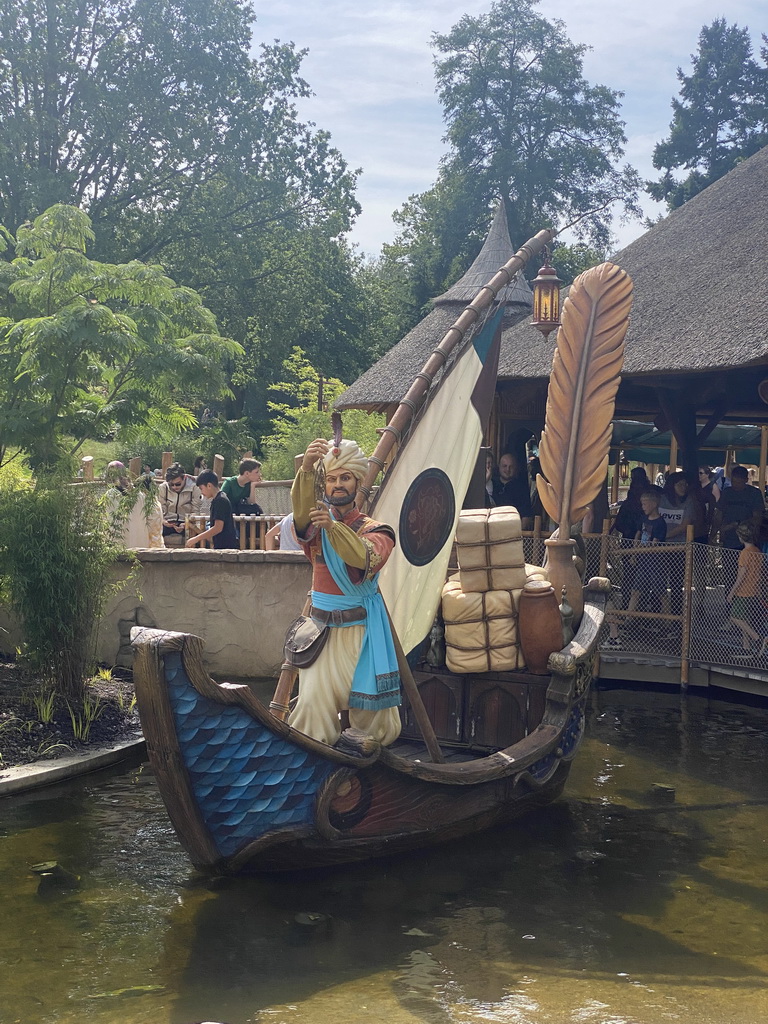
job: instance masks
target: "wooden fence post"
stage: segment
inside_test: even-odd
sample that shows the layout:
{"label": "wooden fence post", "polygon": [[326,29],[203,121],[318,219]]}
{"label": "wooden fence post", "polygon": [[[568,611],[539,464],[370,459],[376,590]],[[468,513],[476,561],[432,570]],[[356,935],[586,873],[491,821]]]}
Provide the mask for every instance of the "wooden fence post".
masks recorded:
{"label": "wooden fence post", "polygon": [[607,576],[607,565],[608,555],[609,535],[611,524],[610,517],[606,517],[603,521],[601,535],[600,548],[599,575],[603,577]]}
{"label": "wooden fence post", "polygon": [[82,480],[93,481],[94,479],[94,458],[91,456],[85,456],[81,459],[82,475]]}
{"label": "wooden fence post", "polygon": [[689,665],[692,607],[693,597],[693,559],[694,553],[693,526],[689,525],[686,530],[684,584],[683,597],[681,650],[681,688],[683,692],[687,691],[689,680]]}
{"label": "wooden fence post", "polygon": [[163,452],[161,462],[161,466],[163,477],[165,477],[165,472],[172,464],[174,460],[173,452]]}
{"label": "wooden fence post", "polygon": [[215,454],[213,458],[213,470],[221,481],[223,477],[224,471],[224,457],[219,454]]}
{"label": "wooden fence post", "polygon": [[129,471],[130,477],[134,480],[138,478],[141,473],[142,467],[142,461],[140,457],[134,457],[129,460]]}

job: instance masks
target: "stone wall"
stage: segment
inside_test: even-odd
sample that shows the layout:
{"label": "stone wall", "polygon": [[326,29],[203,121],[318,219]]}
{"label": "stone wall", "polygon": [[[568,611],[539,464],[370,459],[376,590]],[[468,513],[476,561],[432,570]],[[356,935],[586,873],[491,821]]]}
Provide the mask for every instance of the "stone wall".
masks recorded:
{"label": "stone wall", "polygon": [[269,676],[277,674],[282,660],[282,647],[286,627],[302,610],[311,581],[310,565],[301,552],[218,551],[195,549],[137,551],[140,567],[135,583],[131,581],[112,601],[101,621],[97,648],[99,660],[108,664],[131,663],[127,637],[133,624],[193,633],[204,638],[206,662],[210,673],[232,677]]}
{"label": "stone wall", "polygon": [[[98,629],[97,654],[99,662],[109,665],[131,665],[132,657],[129,645],[130,628],[139,625],[193,633],[204,638],[207,669],[217,677],[276,676],[282,660],[282,647],[286,627],[301,612],[311,583],[310,565],[301,552],[224,551],[183,549],[139,550],[133,577],[108,603]],[[16,624],[0,613],[0,625],[9,631],[0,635],[0,647],[11,652],[21,639]],[[125,578],[131,570],[127,562],[119,562],[115,569],[116,578]]]}

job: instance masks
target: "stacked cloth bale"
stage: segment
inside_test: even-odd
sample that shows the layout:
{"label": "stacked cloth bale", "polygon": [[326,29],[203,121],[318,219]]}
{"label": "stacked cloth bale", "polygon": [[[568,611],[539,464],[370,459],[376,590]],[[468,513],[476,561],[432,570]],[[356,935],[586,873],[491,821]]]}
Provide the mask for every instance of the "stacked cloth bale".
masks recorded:
{"label": "stacked cloth bale", "polygon": [[548,579],[545,569],[525,563],[519,514],[512,506],[503,506],[490,509],[466,510],[460,514],[456,538],[459,573],[448,580],[442,592],[442,613],[445,626],[446,664],[449,670],[459,673],[520,670],[525,667],[520,649],[517,624],[517,612],[520,595],[526,582],[531,579]]}

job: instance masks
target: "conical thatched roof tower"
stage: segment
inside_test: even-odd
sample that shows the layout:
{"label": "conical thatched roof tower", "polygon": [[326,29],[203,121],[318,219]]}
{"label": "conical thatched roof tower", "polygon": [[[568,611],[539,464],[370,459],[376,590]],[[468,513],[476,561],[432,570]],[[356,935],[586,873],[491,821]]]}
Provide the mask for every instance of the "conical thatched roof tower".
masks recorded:
{"label": "conical thatched roof tower", "polygon": [[[455,302],[465,305],[474,299],[478,292],[509,259],[515,252],[510,238],[504,203],[500,202],[489,231],[481,250],[471,266],[462,277],[443,294],[434,300],[435,306]],[[529,309],[532,307],[532,292],[524,277],[518,275],[508,286],[499,293],[498,300],[513,305],[523,306]]]}
{"label": "conical thatched roof tower", "polygon": [[[342,394],[336,404],[337,408],[363,408],[382,412],[398,403],[433,350],[467,304],[477,293],[515,253],[509,234],[503,201],[498,207],[488,234],[478,255],[466,273],[443,294],[434,300],[434,308],[421,322]],[[504,326],[511,326],[529,315],[532,305],[532,293],[526,280],[519,274],[497,297],[506,304]]]}

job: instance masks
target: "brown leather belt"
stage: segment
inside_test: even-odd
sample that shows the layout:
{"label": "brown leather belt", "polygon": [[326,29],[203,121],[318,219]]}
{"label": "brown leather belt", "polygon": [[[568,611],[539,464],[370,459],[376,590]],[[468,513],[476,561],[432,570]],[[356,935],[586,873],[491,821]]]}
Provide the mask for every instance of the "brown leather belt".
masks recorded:
{"label": "brown leather belt", "polygon": [[348,609],[341,609],[323,610],[311,605],[309,612],[310,617],[323,624],[338,625],[354,622],[358,622],[367,616],[367,612],[365,608],[359,607]]}

